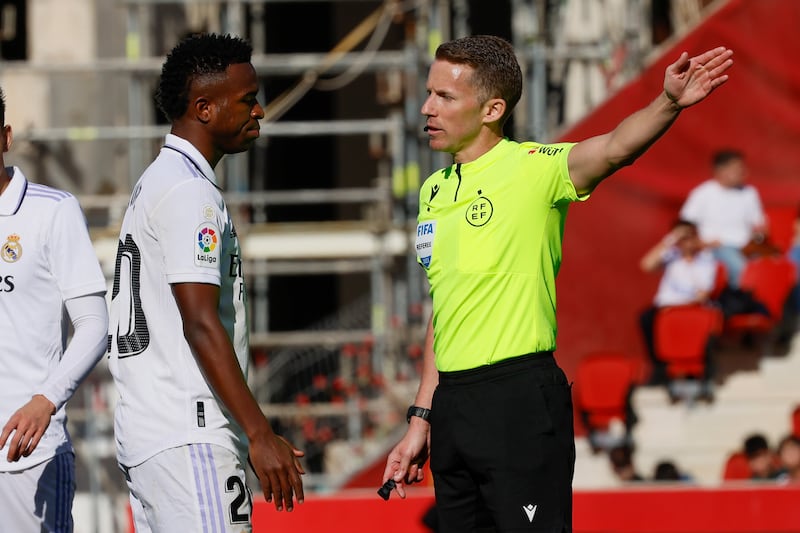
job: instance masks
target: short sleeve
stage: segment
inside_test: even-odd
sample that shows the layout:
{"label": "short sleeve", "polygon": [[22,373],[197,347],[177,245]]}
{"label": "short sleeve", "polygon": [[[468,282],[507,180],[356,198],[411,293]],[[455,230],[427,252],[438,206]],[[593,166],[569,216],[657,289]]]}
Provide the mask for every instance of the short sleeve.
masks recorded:
{"label": "short sleeve", "polygon": [[206,180],[196,179],[184,183],[170,191],[157,206],[153,214],[154,225],[158,234],[167,282],[171,284],[191,282],[221,285],[220,262],[224,226],[220,202],[221,198]]}
{"label": "short sleeve", "polygon": [[58,203],[54,214],[47,245],[49,266],[64,300],[95,293],[106,293],[106,283],[95,251],[89,235],[86,220],[75,196],[69,196]]}

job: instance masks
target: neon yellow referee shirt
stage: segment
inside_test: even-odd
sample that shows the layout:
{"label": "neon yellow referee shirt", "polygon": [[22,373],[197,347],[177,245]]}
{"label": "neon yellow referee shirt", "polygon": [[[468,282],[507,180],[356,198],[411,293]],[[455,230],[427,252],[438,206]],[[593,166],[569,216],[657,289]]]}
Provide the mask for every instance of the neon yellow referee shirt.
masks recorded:
{"label": "neon yellow referee shirt", "polygon": [[476,368],[527,353],[554,350],[557,331],[555,281],[561,261],[564,224],[569,203],[587,198],[579,197],[569,177],[567,155],[575,143],[544,145],[532,142],[520,143],[504,139],[487,153],[468,163],[454,165],[435,172],[425,182],[420,191],[416,247],[418,260],[427,273],[433,305],[434,349],[438,371],[456,371]]}

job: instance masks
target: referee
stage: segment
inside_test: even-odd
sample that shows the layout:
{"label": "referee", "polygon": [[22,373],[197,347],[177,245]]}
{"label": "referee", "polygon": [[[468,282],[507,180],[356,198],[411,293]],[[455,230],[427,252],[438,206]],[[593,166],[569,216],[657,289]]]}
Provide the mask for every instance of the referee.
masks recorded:
{"label": "referee", "polygon": [[599,183],[623,165],[629,165],[667,130],[683,109],[701,101],[729,78],[724,74],[732,64],[732,51],[720,47],[691,58],[685,53],[666,69],[663,91],[647,106],[626,118],[611,132],[579,142],[545,145],[534,142],[517,143],[503,136],[503,126],[521,96],[522,74],[511,44],[494,36],[471,36],[440,45],[427,77],[427,97],[422,107],[431,149],[452,154],[453,164],[430,175],[420,190],[416,248],[419,262],[428,276],[433,308],[425,343],[423,373],[414,404],[408,409],[408,432],[389,454],[382,481],[395,480],[398,496],[405,497],[405,485],[423,480],[423,466],[430,455],[440,530],[445,533],[538,531],[565,532],[572,531],[572,483],[575,455],[570,384],[552,356],[557,342],[555,281],[561,261],[564,226],[568,204],[586,199]]}

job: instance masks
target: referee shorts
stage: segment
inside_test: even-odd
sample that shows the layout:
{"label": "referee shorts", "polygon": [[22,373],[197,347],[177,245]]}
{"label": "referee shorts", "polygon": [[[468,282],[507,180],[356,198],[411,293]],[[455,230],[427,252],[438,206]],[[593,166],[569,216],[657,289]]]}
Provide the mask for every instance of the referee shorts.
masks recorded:
{"label": "referee shorts", "polygon": [[572,483],[575,459],[575,451],[571,386],[550,352],[515,357],[486,367],[462,371],[440,373],[439,382],[433,398],[431,420],[431,452],[430,461],[441,533],[466,533],[483,531],[568,533],[572,531]]}

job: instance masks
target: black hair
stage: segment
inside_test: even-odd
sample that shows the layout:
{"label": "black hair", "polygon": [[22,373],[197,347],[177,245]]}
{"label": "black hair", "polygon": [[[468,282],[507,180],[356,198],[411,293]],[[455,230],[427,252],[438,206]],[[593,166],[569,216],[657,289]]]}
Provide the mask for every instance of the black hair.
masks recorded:
{"label": "black hair", "polygon": [[237,36],[200,33],[188,36],[178,43],[167,56],[163,65],[160,79],[155,96],[157,104],[166,117],[171,122],[183,116],[189,104],[188,97],[191,85],[199,76],[223,74],[230,65],[250,62],[252,55],[252,46],[245,40]]}
{"label": "black hair", "polygon": [[712,165],[717,168],[726,164],[732,161],[738,160],[742,160],[744,157],[742,152],[738,150],[734,149],[723,149],[715,152],[712,158]]}
{"label": "black hair", "polygon": [[0,126],[5,126],[5,119],[6,101],[4,91],[0,87]]}
{"label": "black hair", "polygon": [[747,437],[744,442],[744,453],[748,458],[752,458],[766,451],[769,451],[769,446],[765,437],[760,434],[754,434]]}

